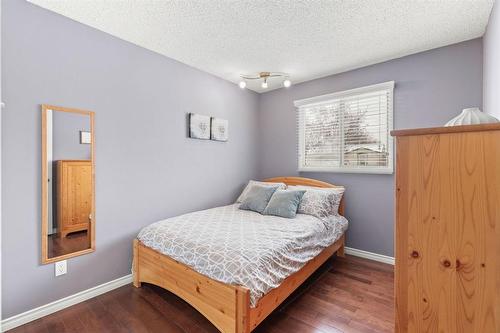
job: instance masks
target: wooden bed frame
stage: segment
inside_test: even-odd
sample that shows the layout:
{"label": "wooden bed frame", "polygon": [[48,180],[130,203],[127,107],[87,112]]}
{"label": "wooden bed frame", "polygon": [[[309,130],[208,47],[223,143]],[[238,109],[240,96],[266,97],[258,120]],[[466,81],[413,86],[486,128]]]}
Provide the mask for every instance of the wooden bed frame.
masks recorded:
{"label": "wooden bed frame", "polygon": [[[302,269],[285,279],[280,286],[272,290],[260,299],[254,309],[250,307],[249,291],[246,287],[227,284],[214,280],[199,273],[187,266],[165,255],[145,246],[137,238],[133,242],[133,283],[135,287],[140,287],[142,282],[153,284],[161,287],[175,294],[187,302],[196,309],[219,329],[222,333],[249,333],[254,329],[318,268],[335,253],[340,256],[344,256],[345,235],[306,264]],[[269,182],[282,182],[288,185],[302,185],[326,188],[341,187],[312,179],[297,177],[277,177],[263,180]],[[344,204],[342,199],[339,210],[340,215],[344,215]]]}

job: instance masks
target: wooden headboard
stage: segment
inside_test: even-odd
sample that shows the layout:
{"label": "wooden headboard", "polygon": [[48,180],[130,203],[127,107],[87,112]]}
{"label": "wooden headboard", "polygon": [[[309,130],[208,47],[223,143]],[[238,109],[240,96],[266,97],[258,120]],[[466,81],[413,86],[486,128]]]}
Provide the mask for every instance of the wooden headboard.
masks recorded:
{"label": "wooden headboard", "polygon": [[[265,179],[262,181],[269,182],[279,182],[284,183],[287,185],[299,185],[315,187],[324,188],[344,188],[343,186],[335,185],[317,180],[308,178],[300,177],[276,177],[272,178]],[[344,197],[342,197],[339,208],[339,214],[344,216]]]}

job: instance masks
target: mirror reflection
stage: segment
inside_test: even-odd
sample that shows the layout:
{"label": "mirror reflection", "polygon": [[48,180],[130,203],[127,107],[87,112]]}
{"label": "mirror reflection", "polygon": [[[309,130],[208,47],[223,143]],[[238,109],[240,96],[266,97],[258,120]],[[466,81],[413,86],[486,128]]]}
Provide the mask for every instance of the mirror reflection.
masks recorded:
{"label": "mirror reflection", "polygon": [[[48,263],[52,259],[63,256],[66,258],[92,248],[92,231],[94,194],[93,183],[93,149],[92,120],[93,114],[89,112],[53,107],[45,107],[44,112],[45,122],[47,187],[46,192],[46,216],[43,235],[46,240],[46,254],[43,259]],[[44,248],[41,253],[45,253]]]}

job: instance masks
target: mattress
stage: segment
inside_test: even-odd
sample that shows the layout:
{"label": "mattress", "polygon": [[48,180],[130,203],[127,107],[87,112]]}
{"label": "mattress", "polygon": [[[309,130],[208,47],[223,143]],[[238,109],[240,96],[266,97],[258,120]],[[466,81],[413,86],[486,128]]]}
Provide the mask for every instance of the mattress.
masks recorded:
{"label": "mattress", "polygon": [[144,227],[137,237],[144,245],[170,257],[190,267],[196,271],[212,279],[228,284],[245,286],[249,289],[251,306],[255,307],[259,299],[269,291],[279,286],[284,279],[301,269],[304,265],[341,237],[347,229],[348,222],[343,216],[335,216],[324,220],[309,215],[299,214],[293,219],[264,215],[255,212],[239,209],[239,203],[191,213],[163,220]]}

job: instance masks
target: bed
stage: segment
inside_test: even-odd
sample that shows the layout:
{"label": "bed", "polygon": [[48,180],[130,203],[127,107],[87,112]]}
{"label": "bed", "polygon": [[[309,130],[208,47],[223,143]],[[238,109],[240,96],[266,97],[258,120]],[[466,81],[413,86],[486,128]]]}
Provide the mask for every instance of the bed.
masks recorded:
{"label": "bed", "polygon": [[[254,212],[239,210],[237,204],[187,214],[155,223],[143,229],[133,243],[134,255],[133,266],[134,286],[140,287],[142,282],[157,285],[177,295],[193,306],[222,332],[247,333],[253,330],[320,266],[335,253],[343,257],[344,251],[346,221],[343,217],[344,204],[342,199],[339,209],[339,217],[331,221],[323,221],[312,216],[300,214],[292,221],[283,218],[264,216]],[[278,177],[264,180],[268,182],[280,182],[289,185],[302,185],[325,188],[338,187],[331,184],[301,177]]]}

